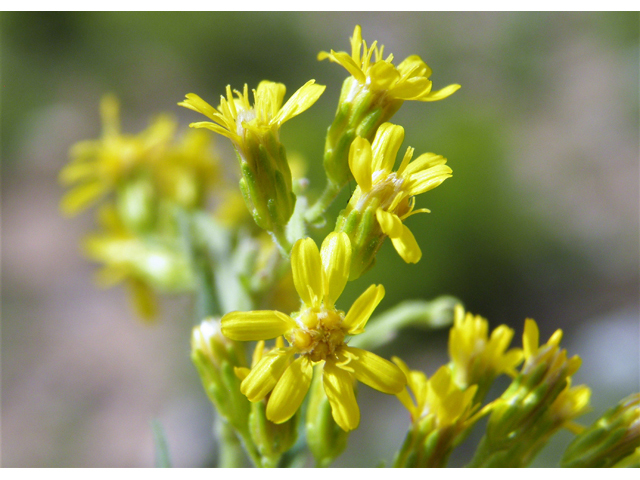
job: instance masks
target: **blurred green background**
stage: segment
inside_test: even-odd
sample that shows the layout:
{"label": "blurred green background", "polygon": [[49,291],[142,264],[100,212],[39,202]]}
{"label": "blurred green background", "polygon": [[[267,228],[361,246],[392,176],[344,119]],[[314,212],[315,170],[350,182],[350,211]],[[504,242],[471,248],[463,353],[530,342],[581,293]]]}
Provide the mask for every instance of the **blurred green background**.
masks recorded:
{"label": "blurred green background", "polygon": [[[1,19],[2,147],[2,464],[7,467],[80,466],[153,466],[151,419],[162,422],[175,466],[210,466],[215,460],[210,408],[189,359],[190,301],[184,298],[167,298],[161,323],[149,328],[136,320],[121,289],[98,291],[90,282],[94,267],[80,257],[77,241],[93,226],[90,213],[64,221],[57,208],[62,192],[55,178],[74,142],[99,136],[98,102],[104,92],[114,92],[121,98],[123,131],[139,132],[156,112],[172,112],[184,127],[201,117],[175,104],[192,91],[214,104],[226,85],[255,87],[262,78],[286,83],[290,95],[311,77],[328,88],[315,106],[283,127],[283,143],[309,160],[311,187],[319,191],[324,184],[321,162],[324,140],[346,72],[339,65],[315,61],[319,50],[350,50],[348,40],[358,22],[367,41],[379,40],[398,61],[417,53],[431,66],[435,90],[456,82],[463,88],[445,101],[423,104],[408,101],[392,121],[405,127],[405,145],[416,147],[416,155],[429,150],[447,157],[455,175],[437,189],[418,198],[416,206],[431,208],[432,214],[412,217],[407,223],[420,242],[424,257],[418,265],[405,265],[387,241],[374,269],[347,288],[341,308],[371,283],[384,283],[387,293],[379,312],[404,299],[456,294],[470,311],[487,317],[493,327],[505,322],[515,328],[518,346],[525,317],[537,319],[544,340],[558,327],[565,329],[564,347],[584,360],[574,382],[591,385],[593,411],[582,419],[589,423],[617,400],[639,389],[639,13],[407,13],[3,13]],[[402,440],[409,418],[395,398],[360,388],[362,422],[337,466],[373,466],[380,457],[389,461]],[[410,366],[431,375],[446,359],[446,332],[409,331],[378,353],[388,357],[400,353]],[[536,466],[555,466],[571,435],[562,432],[535,462]],[[472,436],[452,460],[452,465],[464,465],[478,436]],[[333,207],[336,211],[348,201],[345,191]]]}

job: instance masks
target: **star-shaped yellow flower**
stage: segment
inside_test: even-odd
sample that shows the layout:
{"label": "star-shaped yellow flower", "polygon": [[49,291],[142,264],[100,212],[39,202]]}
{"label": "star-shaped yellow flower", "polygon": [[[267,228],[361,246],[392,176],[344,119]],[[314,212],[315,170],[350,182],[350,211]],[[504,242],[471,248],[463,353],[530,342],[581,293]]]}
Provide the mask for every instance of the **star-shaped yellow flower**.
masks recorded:
{"label": "star-shaped yellow flower", "polygon": [[[393,171],[396,156],[404,137],[404,128],[386,122],[378,130],[372,145],[365,139],[359,137],[352,143],[349,156],[349,166],[358,185],[342,215],[347,219],[353,210],[364,214],[369,209],[375,209],[375,217],[383,235],[376,248],[372,250],[374,256],[385,236],[389,236],[398,254],[408,263],[416,263],[420,260],[422,253],[412,233],[402,221],[416,213],[430,211],[426,209],[414,210],[415,201],[414,196],[435,188],[452,175],[444,157],[431,153],[425,153],[411,162],[414,149],[408,148],[397,171]],[[363,258],[362,270],[366,269],[373,258]],[[339,220],[336,230],[344,228]],[[368,242],[365,248],[370,248]]]}
{"label": "star-shaped yellow flower", "polygon": [[388,55],[386,60],[383,56],[384,46],[377,47],[377,40],[369,48],[362,38],[361,27],[357,25],[351,38],[351,56],[346,52],[319,52],[318,60],[328,59],[341,65],[361,84],[374,91],[384,91],[392,98],[400,100],[435,101],[448,97],[461,87],[456,83],[437,91],[432,91],[432,83],[429,79],[432,71],[417,54],[409,56],[396,67],[392,64],[393,54]]}
{"label": "star-shaped yellow flower", "polygon": [[286,89],[285,84],[268,81],[262,81],[253,92],[254,101],[252,106],[246,83],[242,93],[236,90],[232,91],[230,86],[226,86],[226,99],[222,95],[220,105],[217,110],[197,95],[192,93],[186,95],[186,100],[177,104],[200,113],[210,118],[214,122],[196,122],[189,125],[195,128],[207,128],[228,138],[237,146],[243,146],[245,131],[249,130],[258,133],[270,130],[277,132],[282,124],[311,107],[327,87],[315,84],[315,80],[310,80],[291,96],[286,103],[282,105]]}
{"label": "star-shaped yellow flower", "polygon": [[398,394],[403,388],[407,381],[401,370],[392,363],[370,352],[348,346],[345,340],[347,336],[362,333],[370,316],[384,295],[384,287],[372,285],[358,298],[346,314],[334,307],[348,280],[351,257],[351,245],[345,233],[332,233],[324,241],[319,252],[314,240],[308,238],[297,241],[292,250],[291,262],[295,287],[303,303],[301,310],[290,316],[277,311],[232,312],[222,317],[222,333],[232,339],[242,341],[265,340],[284,336],[291,346],[274,348],[260,360],[242,382],[241,391],[253,402],[262,400],[271,392],[267,406],[267,418],[276,423],[285,422],[294,415],[303,401],[311,383],[314,364],[322,362],[323,385],[332,408],[332,414],[337,424],[346,431],[358,427],[360,415],[354,392],[354,381],[358,380],[384,393]]}
{"label": "star-shaped yellow flower", "polygon": [[489,326],[488,321],[480,316],[474,316],[469,311],[465,314],[463,306],[459,305],[455,307],[454,324],[450,331],[449,340],[449,354],[452,361],[452,370],[455,381],[462,389],[474,384],[478,384],[483,396],[498,375],[505,373],[512,377],[517,375],[515,368],[522,360],[523,356],[522,350],[518,348],[507,350],[515,332],[505,325],[501,325],[494,329],[489,337]]}

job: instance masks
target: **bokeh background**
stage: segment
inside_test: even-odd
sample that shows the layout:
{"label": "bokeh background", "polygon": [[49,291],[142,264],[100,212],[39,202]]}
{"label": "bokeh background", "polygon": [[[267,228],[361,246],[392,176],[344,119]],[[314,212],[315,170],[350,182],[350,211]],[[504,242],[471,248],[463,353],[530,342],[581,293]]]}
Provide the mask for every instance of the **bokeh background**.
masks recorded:
{"label": "bokeh background", "polygon": [[[90,282],[95,268],[81,257],[77,241],[93,226],[91,213],[65,221],[57,210],[62,191],[56,179],[73,143],[100,135],[99,98],[108,91],[121,97],[123,131],[139,132],[158,111],[174,113],[184,128],[199,116],[175,105],[191,91],[214,103],[227,84],[255,86],[263,78],[286,83],[290,94],[310,78],[328,87],[318,104],[283,127],[286,147],[309,158],[311,188],[322,189],[321,151],[345,72],[339,65],[315,61],[318,50],[346,50],[355,23],[361,23],[365,40],[377,39],[399,60],[418,53],[433,68],[434,89],[458,82],[463,88],[445,101],[426,104],[407,102],[393,120],[406,128],[405,144],[447,156],[455,176],[417,201],[433,212],[408,221],[425,253],[419,265],[405,265],[387,243],[379,254],[378,265],[345,293],[345,305],[370,283],[384,283],[387,294],[380,311],[403,299],[457,295],[470,311],[515,328],[518,346],[525,317],[537,319],[544,340],[558,327],[565,329],[564,347],[584,360],[574,381],[591,385],[593,410],[582,419],[589,423],[620,398],[639,390],[639,13],[2,13],[2,156],[2,465],[8,467],[153,466],[152,418],[164,426],[175,466],[213,466],[217,452],[211,434],[212,412],[189,358],[190,298],[166,298],[163,317],[156,326],[145,326],[135,318],[122,289],[99,291]],[[396,399],[362,387],[359,394],[363,420],[337,466],[365,466],[393,458],[409,420]],[[377,353],[386,356],[401,353],[409,365],[431,374],[446,360],[446,332],[407,331]],[[535,462],[536,466],[556,465],[571,435],[562,432]],[[477,436],[452,458],[452,465],[463,465]],[[335,208],[348,201],[344,193]]]}

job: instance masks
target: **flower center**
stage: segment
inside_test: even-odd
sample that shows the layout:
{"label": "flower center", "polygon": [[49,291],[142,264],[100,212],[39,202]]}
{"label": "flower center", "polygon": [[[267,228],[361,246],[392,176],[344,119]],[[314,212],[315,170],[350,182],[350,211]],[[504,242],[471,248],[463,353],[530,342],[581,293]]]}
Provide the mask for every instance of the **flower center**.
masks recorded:
{"label": "flower center", "polygon": [[371,190],[360,197],[355,208],[362,213],[367,207],[371,199],[377,199],[379,202],[379,207],[388,212],[390,207],[397,195],[403,195],[404,197],[394,209],[394,212],[400,217],[409,211],[409,198],[404,191],[403,186],[405,182],[405,178],[397,176],[396,172],[387,173],[383,170],[378,170],[372,174],[372,186]]}
{"label": "flower center", "polygon": [[317,362],[324,360],[335,352],[336,348],[344,344],[345,332],[342,327],[342,323],[344,318],[344,313],[334,309],[328,310],[323,307],[319,309],[308,308],[302,311],[296,319],[299,328],[294,329],[290,336],[289,340],[293,346],[297,349],[300,354],[309,356],[310,361]]}

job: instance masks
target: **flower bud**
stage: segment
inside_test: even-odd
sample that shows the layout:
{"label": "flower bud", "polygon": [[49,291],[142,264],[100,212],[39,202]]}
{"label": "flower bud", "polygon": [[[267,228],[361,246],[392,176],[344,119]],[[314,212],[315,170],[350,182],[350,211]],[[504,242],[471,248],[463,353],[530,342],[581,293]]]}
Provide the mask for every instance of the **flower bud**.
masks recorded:
{"label": "flower bud", "polygon": [[238,431],[247,432],[250,409],[250,403],[240,391],[240,380],[233,369],[247,367],[243,346],[239,343],[228,339],[220,332],[220,319],[210,318],[193,328],[191,340],[191,358],[198,371],[205,391],[221,416]]}
{"label": "flower bud", "polygon": [[343,452],[347,445],[349,433],[341,428],[333,419],[331,406],[324,390],[322,379],[322,371],[316,368],[310,391],[306,417],[306,438],[308,446],[314,457],[318,467],[327,467]]}
{"label": "flower bud", "polygon": [[480,444],[471,465],[478,467],[523,467],[528,465],[553,434],[563,427],[571,428],[573,419],[585,412],[589,401],[590,391],[586,386],[571,387],[571,377],[579,368],[581,361],[578,355],[568,359],[566,350],[560,349],[559,344],[562,337],[562,330],[557,330],[545,345],[538,346],[539,331],[535,321],[526,319],[523,340],[525,362],[521,371],[501,397],[492,403],[492,412],[487,425],[487,431]]}
{"label": "flower bud", "polygon": [[603,467],[640,465],[640,392],[627,397],[610,409],[606,413],[574,439],[565,452],[561,463],[562,467],[594,468]]}

